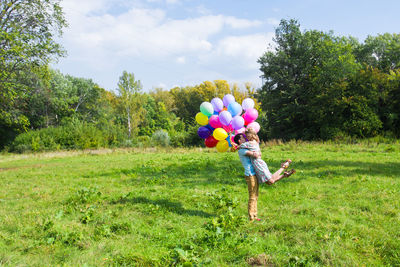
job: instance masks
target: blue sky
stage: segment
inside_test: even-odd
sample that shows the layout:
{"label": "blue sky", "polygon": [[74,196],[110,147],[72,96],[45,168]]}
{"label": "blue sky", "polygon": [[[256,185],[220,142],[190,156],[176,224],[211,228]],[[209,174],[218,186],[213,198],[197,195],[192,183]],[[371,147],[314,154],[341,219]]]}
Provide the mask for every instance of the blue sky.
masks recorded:
{"label": "blue sky", "polygon": [[59,41],[68,52],[68,56],[60,59],[52,66],[65,74],[91,79],[107,90],[115,90],[120,76],[124,70],[135,74],[136,79],[142,82],[144,91],[149,91],[160,86],[168,90],[176,86],[187,86],[220,79],[243,86],[249,81],[257,89],[261,84],[259,65],[256,60],[268,49],[268,44],[272,42],[274,31],[281,19],[297,19],[303,30],[333,31],[335,35],[356,37],[362,43],[368,35],[376,36],[381,33],[400,33],[400,1],[396,0],[346,0],[229,0],[76,0],[61,0],[69,26]]}

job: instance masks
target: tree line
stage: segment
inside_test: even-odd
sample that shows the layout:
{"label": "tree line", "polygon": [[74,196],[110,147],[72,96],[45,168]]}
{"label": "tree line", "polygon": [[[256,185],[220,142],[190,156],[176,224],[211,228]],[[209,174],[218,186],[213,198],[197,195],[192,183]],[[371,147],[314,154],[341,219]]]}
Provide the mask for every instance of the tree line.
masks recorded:
{"label": "tree line", "polygon": [[265,83],[257,93],[262,108],[266,116],[264,127],[267,131],[266,136],[273,138],[296,139],[305,139],[309,140],[322,139],[342,138],[348,136],[361,138],[379,135],[400,137],[400,34],[386,34],[375,36],[368,36],[362,44],[352,37],[346,37],[334,36],[332,32],[326,33],[315,30],[301,31],[299,22],[293,20],[282,20],[275,33],[275,48],[261,56],[259,60]]}
{"label": "tree line", "polygon": [[6,148],[12,151],[41,150],[145,145],[150,143],[179,146],[199,145],[202,141],[197,135],[197,127],[194,118],[202,102],[231,93],[239,103],[246,97],[254,98],[259,111],[260,135],[264,140],[271,138],[316,140],[338,138],[349,136],[362,138],[380,135],[400,136],[400,34],[387,34],[370,36],[361,44],[356,38],[335,36],[332,32],[326,33],[314,30],[301,31],[297,20],[282,20],[275,34],[274,45],[258,59],[264,82],[262,88],[255,88],[248,82],[243,89],[224,80],[206,81],[198,85],[172,88],[168,90],[159,88],[146,93],[140,81],[132,72],[123,71],[114,91],[110,91],[98,86],[93,80],[66,75],[49,67],[49,63],[67,53],[55,40],[67,25],[58,0],[35,0],[29,1],[5,0],[0,3],[0,149]]}

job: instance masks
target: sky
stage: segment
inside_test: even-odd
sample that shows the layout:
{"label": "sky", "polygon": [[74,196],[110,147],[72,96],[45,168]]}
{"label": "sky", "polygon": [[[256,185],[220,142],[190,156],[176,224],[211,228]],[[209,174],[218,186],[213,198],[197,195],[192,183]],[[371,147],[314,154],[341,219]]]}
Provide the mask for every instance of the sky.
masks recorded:
{"label": "sky", "polygon": [[333,31],[335,36],[354,36],[362,43],[368,35],[374,36],[385,33],[400,33],[400,0],[226,0],[60,0],[69,26],[58,41],[67,52],[67,56],[52,64],[52,68],[60,70],[64,74],[91,79],[106,90],[116,91],[119,78],[124,70],[135,75],[135,79],[141,81],[144,91],[148,92],[157,88],[168,90],[174,87],[195,86],[205,81],[224,80],[242,87],[249,82],[257,89],[261,86],[261,73],[257,61],[273,44],[273,37],[281,19],[296,19],[300,24],[302,30],[318,30],[326,32]]}

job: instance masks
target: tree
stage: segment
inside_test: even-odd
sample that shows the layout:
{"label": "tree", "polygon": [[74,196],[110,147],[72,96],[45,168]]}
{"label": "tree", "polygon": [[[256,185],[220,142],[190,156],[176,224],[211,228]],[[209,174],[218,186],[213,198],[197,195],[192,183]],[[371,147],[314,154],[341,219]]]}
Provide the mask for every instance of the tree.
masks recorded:
{"label": "tree", "polygon": [[142,118],[145,113],[145,109],[143,108],[143,104],[142,85],[140,81],[136,81],[134,74],[123,71],[122,77],[120,76],[118,84],[118,90],[122,106],[125,112],[128,131],[128,137],[130,138],[132,133],[132,129],[136,127],[140,122]]}
{"label": "tree", "polygon": [[143,135],[152,136],[156,131],[161,130],[166,130],[169,134],[181,131],[183,127],[181,127],[182,122],[176,117],[174,113],[167,111],[165,104],[161,101],[156,102],[154,98],[150,95],[145,94],[144,97],[145,101],[143,105],[146,111],[145,117],[139,125],[139,135]]}
{"label": "tree", "polygon": [[307,31],[303,33],[300,30],[300,24],[295,20],[282,20],[276,31],[275,39],[276,45],[274,51],[267,51],[259,60],[265,83],[258,93],[258,97],[260,101],[268,119],[268,125],[262,125],[270,129],[269,136],[275,138],[283,138],[287,139],[298,138],[308,139],[329,138],[341,129],[341,117],[344,106],[341,100],[348,85],[347,79],[353,75],[359,67],[352,53],[352,43],[349,39],[334,37],[332,33],[325,33],[318,31]]}
{"label": "tree", "polygon": [[355,52],[358,61],[372,67],[376,68],[388,74],[390,70],[396,69],[400,67],[400,34],[392,34],[386,33],[376,36],[368,36],[363,44],[357,46]]}
{"label": "tree", "polygon": [[199,108],[202,102],[207,101],[197,92],[196,88],[191,86],[185,87],[176,87],[170,90],[171,95],[173,96],[176,109],[174,111],[175,115],[181,119],[186,125],[192,124],[194,122],[194,118],[197,113],[200,112]]}
{"label": "tree", "polygon": [[[31,82],[47,76],[40,75],[47,69],[47,64],[52,60],[65,54],[60,45],[55,40],[55,36],[62,36],[62,29],[67,25],[61,8],[58,0],[2,0],[0,4],[0,114],[0,127],[3,131],[1,135],[0,146],[4,145],[15,133],[25,131],[29,125],[29,121],[20,108],[26,106],[26,98],[32,89]],[[33,79],[26,79],[30,77]]]}
{"label": "tree", "polygon": [[388,112],[388,116],[387,129],[392,132],[398,137],[400,137],[400,69],[396,69],[398,70],[390,71],[388,79],[390,84],[389,83],[388,97],[389,101],[387,102],[389,107]]}

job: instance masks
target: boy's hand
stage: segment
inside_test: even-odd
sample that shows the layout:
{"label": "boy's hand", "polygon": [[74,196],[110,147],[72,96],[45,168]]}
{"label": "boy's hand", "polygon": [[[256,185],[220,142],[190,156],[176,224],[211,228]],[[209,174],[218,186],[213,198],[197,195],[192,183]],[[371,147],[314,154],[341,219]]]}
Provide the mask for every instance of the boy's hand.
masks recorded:
{"label": "boy's hand", "polygon": [[253,157],[256,158],[261,158],[261,152],[257,151],[258,152],[253,152]]}
{"label": "boy's hand", "polygon": [[234,143],[232,142],[231,152],[235,152],[238,148],[238,146]]}

